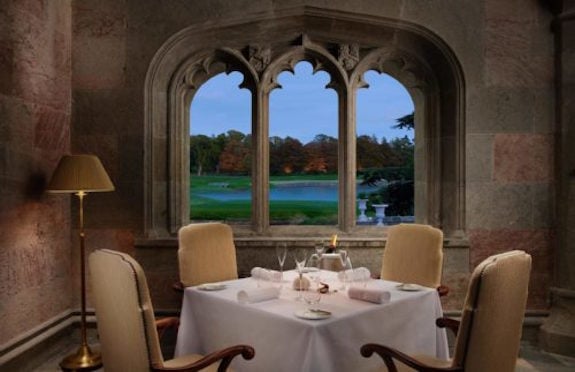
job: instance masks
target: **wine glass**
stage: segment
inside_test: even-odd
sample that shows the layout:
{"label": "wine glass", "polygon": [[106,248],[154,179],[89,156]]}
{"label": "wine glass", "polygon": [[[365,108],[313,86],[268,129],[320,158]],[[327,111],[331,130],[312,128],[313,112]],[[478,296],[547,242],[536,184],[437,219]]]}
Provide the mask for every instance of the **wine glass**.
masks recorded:
{"label": "wine glass", "polygon": [[283,282],[283,269],[285,261],[287,254],[287,244],[285,243],[280,243],[275,247],[276,251],[276,254],[280,268],[280,282]]}
{"label": "wine glass", "polygon": [[324,252],[325,247],[324,245],[324,241],[322,240],[318,240],[315,244],[314,248],[315,248],[316,253],[321,259],[321,257]]}
{"label": "wine glass", "polygon": [[320,279],[321,260],[319,255],[314,253],[308,259],[306,265],[307,271],[309,276],[312,281],[317,278],[318,279]]}
{"label": "wine glass", "polygon": [[299,277],[299,288],[298,295],[296,299],[297,301],[301,301],[302,299],[301,290],[302,292],[302,286],[303,270],[305,266],[307,259],[306,251],[300,248],[297,248],[296,250],[292,252],[293,258],[296,265],[296,270],[298,271]]}
{"label": "wine glass", "polygon": [[319,303],[321,298],[320,285],[320,278],[316,278],[311,280],[308,288],[304,292],[303,296],[304,300],[307,304],[310,311],[313,311],[313,306]]}
{"label": "wine glass", "polygon": [[353,278],[353,269],[350,257],[348,256],[346,251],[340,251],[340,257],[341,265],[342,269],[338,275],[338,279],[339,279],[341,284],[340,289],[345,291],[347,284],[351,282]]}

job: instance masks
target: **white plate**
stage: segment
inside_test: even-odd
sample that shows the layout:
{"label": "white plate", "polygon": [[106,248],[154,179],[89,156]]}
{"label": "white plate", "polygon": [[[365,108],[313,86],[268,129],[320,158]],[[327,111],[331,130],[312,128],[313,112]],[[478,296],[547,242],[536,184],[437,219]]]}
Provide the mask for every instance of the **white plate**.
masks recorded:
{"label": "white plate", "polygon": [[331,316],[331,312],[323,310],[316,310],[302,309],[304,310],[299,310],[294,313],[296,317],[309,320],[319,320],[328,318]]}
{"label": "white plate", "polygon": [[200,290],[209,291],[215,291],[222,290],[226,288],[226,286],[225,284],[217,283],[205,283],[200,285],[199,285],[196,287]]}
{"label": "white plate", "polygon": [[423,287],[419,285],[410,283],[404,283],[397,285],[397,287],[399,290],[406,291],[419,291],[423,289]]}

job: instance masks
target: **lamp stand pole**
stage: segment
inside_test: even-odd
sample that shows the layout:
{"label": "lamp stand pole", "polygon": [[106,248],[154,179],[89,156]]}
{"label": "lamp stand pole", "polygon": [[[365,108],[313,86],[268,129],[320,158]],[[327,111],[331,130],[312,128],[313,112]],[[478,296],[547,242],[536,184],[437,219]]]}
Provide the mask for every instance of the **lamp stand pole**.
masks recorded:
{"label": "lamp stand pole", "polygon": [[85,191],[80,191],[75,194],[79,199],[79,213],[80,261],[81,273],[80,271],[81,281],[81,340],[82,344],[75,353],[66,357],[61,361],[60,366],[64,371],[72,371],[83,370],[88,371],[97,369],[103,366],[100,353],[91,350],[87,342],[86,319],[86,298],[85,257],[85,238],[84,227],[83,204],[83,200],[86,195]]}

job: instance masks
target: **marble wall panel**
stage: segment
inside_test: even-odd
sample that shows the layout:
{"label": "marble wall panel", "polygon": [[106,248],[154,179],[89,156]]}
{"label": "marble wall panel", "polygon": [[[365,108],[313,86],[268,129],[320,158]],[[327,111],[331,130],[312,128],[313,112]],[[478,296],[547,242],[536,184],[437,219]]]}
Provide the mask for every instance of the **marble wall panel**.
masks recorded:
{"label": "marble wall panel", "polygon": [[94,5],[84,1],[80,1],[74,7],[74,20],[73,29],[76,46],[73,51],[74,85],[77,89],[92,89],[96,90],[120,87],[125,84],[126,51],[126,34],[127,24],[124,11],[124,1]]}
{"label": "marble wall panel", "polygon": [[533,219],[532,216],[533,211],[532,204],[532,190],[531,186],[522,184],[504,185],[488,183],[471,183],[467,185],[466,221],[468,229],[495,229],[503,227],[512,229],[531,228]]}
{"label": "marble wall panel", "polygon": [[71,275],[70,208],[69,196],[44,194],[45,186],[62,153],[68,151],[70,142],[71,68],[70,62],[71,48],[71,2],[66,0],[46,1],[3,1],[0,7],[0,71],[0,164],[0,309],[0,345],[5,345],[46,321],[69,310],[73,304],[69,289]]}
{"label": "marble wall panel", "polygon": [[470,182],[487,182],[492,179],[493,165],[493,135],[485,134],[481,134],[477,135],[468,135],[466,141],[466,149],[467,169],[466,179]]}
{"label": "marble wall panel", "polygon": [[468,109],[471,117],[467,122],[466,129],[467,133],[483,133],[487,134],[504,133],[531,132],[533,127],[534,109],[534,95],[530,90],[522,88],[510,88],[491,87],[482,89],[470,89],[468,101]]}
{"label": "marble wall panel", "polygon": [[471,268],[475,267],[483,260],[491,255],[500,253],[511,250],[523,250],[532,256],[532,273],[531,273],[528,308],[546,309],[547,304],[547,299],[548,289],[552,282],[553,258],[553,247],[555,236],[552,230],[546,229],[519,230],[500,228],[502,229],[474,229],[469,232],[469,238],[471,246],[470,255],[470,262]]}
{"label": "marble wall panel", "polygon": [[534,0],[525,1],[523,6],[517,6],[516,1],[504,2],[498,2],[490,0],[485,2],[486,13],[485,30],[485,81],[488,86],[509,87],[534,87],[544,83],[548,84],[552,82],[554,69],[551,50],[552,36],[550,32],[543,32],[550,22],[551,14],[544,17],[539,4]]}
{"label": "marble wall panel", "polygon": [[550,135],[508,134],[497,134],[494,139],[494,172],[493,176],[495,181],[504,183],[519,182],[547,182],[553,179],[553,153],[554,137]]}

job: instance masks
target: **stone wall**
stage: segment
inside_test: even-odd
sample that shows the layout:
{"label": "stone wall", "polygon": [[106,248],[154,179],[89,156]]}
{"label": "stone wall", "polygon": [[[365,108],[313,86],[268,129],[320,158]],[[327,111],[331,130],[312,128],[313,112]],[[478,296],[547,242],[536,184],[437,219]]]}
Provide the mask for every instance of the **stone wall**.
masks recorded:
{"label": "stone wall", "polygon": [[30,330],[70,309],[72,302],[70,259],[70,196],[45,195],[44,188],[61,155],[69,150],[70,139],[71,79],[71,2],[67,0],[42,1],[30,0],[17,1],[1,0],[0,5],[0,330],[0,350]]}
{"label": "stone wall", "polygon": [[[117,188],[114,193],[90,194],[86,199],[85,220],[88,250],[111,247],[134,255],[145,268],[156,309],[178,310],[180,296],[170,288],[177,276],[176,240],[160,241],[142,239],[145,223],[144,192],[144,156],[149,149],[144,142],[144,90],[146,75],[152,59],[165,42],[182,29],[193,26],[206,32],[223,24],[236,24],[255,19],[266,19],[271,29],[280,14],[302,15],[307,10],[330,10],[334,15],[358,14],[362,17],[404,21],[412,27],[428,29],[451,48],[463,72],[466,107],[464,111],[465,135],[465,231],[459,242],[446,241],[444,283],[453,290],[443,304],[448,311],[460,309],[470,272],[485,256],[511,249],[524,249],[534,257],[528,309],[546,310],[553,273],[553,253],[559,237],[572,235],[572,226],[558,224],[555,218],[555,188],[558,177],[554,164],[561,155],[560,169],[565,183],[573,184],[569,126],[571,96],[566,93],[573,76],[566,73],[561,134],[555,126],[553,74],[553,36],[550,28],[551,14],[539,0],[462,0],[444,1],[398,0],[383,1],[259,0],[99,0],[0,0],[0,330],[0,351],[6,350],[42,324],[78,308],[78,243],[76,231],[77,202],[69,195],[45,195],[44,188],[62,153],[93,153],[99,156]],[[239,272],[244,276],[252,265],[271,266],[275,263],[272,246],[283,238],[292,245],[309,245],[319,237],[310,236],[308,242],[278,236],[269,238],[237,236]],[[347,243],[357,263],[378,272],[384,239],[370,241],[354,235]],[[555,258],[561,268],[568,267],[571,251],[564,249]],[[558,276],[564,287],[572,288],[572,273],[564,268]],[[563,155],[557,150],[555,136],[562,136]],[[565,60],[574,53],[566,46]],[[233,33],[225,41],[233,44]],[[574,44],[566,36],[564,44]]]}
{"label": "stone wall", "polygon": [[[90,230],[91,249],[104,246],[130,252],[142,261],[148,275],[156,308],[173,308],[176,299],[169,291],[169,283],[177,277],[174,245],[163,246],[157,242],[143,242],[136,248],[129,243],[141,239],[144,226],[144,156],[150,149],[144,141],[144,85],[150,62],[163,43],[180,30],[192,26],[209,29],[225,23],[245,22],[256,17],[269,19],[270,26],[281,11],[300,12],[317,7],[337,12],[402,20],[430,30],[452,49],[464,73],[466,106],[464,111],[465,131],[465,233],[469,246],[448,251],[445,284],[458,288],[449,299],[448,309],[457,310],[462,304],[468,272],[484,257],[504,250],[524,249],[533,256],[533,271],[529,303],[530,309],[545,309],[552,272],[552,250],[555,235],[554,206],[554,150],[553,39],[550,29],[551,14],[537,0],[500,2],[495,0],[446,2],[409,0],[351,2],[342,0],[330,1],[189,1],[81,0],[74,2],[73,92],[74,96],[74,113],[72,147],[75,152],[90,152],[99,155],[117,187],[117,192],[94,196],[85,223]],[[249,251],[249,257],[268,254],[243,247],[239,249],[240,265],[245,265],[243,250]],[[374,252],[371,259],[376,260],[380,252]],[[235,35],[229,35],[229,42],[233,43]]]}

